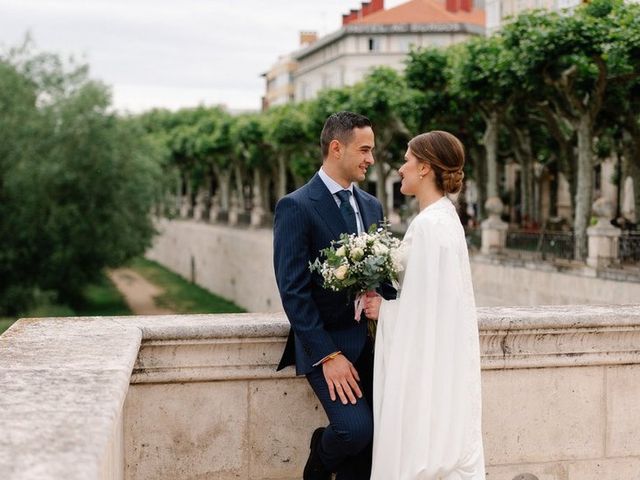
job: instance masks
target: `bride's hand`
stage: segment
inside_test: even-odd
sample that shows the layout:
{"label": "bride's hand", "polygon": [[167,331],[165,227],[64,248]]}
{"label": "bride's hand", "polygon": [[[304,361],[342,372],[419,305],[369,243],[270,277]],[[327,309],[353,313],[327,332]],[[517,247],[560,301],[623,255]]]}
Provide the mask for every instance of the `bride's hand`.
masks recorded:
{"label": "bride's hand", "polygon": [[368,294],[365,300],[365,305],[364,309],[366,317],[373,320],[378,320],[380,307],[382,301],[382,297],[377,294],[369,296]]}

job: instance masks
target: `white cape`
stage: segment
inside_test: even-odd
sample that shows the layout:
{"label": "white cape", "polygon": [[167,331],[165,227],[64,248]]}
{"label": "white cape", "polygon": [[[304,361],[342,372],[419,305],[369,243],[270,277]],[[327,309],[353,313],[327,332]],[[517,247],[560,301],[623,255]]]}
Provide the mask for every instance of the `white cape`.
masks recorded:
{"label": "white cape", "polygon": [[481,398],[479,336],[468,254],[463,228],[453,205],[446,196],[422,211],[411,223],[403,241],[406,267],[401,280],[399,299],[382,303],[376,337],[374,376],[374,435],[372,480],[485,480],[485,473],[481,426]]}

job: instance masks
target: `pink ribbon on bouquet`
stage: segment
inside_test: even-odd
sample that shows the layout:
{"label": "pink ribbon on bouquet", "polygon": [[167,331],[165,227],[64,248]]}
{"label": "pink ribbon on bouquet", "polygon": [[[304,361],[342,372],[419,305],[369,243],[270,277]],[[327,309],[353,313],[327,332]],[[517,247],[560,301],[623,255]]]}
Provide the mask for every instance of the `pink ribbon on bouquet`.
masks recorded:
{"label": "pink ribbon on bouquet", "polygon": [[365,305],[366,292],[362,293],[360,293],[356,296],[354,304],[355,310],[355,320],[359,322]]}
{"label": "pink ribbon on bouquet", "polygon": [[355,314],[355,320],[359,322],[365,305],[365,300],[369,295],[371,293],[375,295],[375,292],[371,291],[372,292],[364,292],[357,294],[354,302]]}

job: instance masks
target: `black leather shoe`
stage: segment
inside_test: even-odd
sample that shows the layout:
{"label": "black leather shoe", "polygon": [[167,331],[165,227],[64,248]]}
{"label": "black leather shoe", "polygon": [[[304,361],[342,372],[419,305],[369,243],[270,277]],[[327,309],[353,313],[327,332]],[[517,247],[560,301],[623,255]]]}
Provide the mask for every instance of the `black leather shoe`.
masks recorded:
{"label": "black leather shoe", "polygon": [[310,445],[310,454],[305,466],[303,474],[303,480],[331,480],[331,473],[326,470],[319,457],[318,453],[319,443],[325,428],[317,428],[312,435]]}

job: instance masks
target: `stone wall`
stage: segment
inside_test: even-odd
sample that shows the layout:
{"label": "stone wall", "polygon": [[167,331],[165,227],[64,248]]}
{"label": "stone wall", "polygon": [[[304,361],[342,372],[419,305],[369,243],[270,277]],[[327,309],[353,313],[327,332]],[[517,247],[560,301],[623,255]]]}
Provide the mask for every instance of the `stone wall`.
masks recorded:
{"label": "stone wall", "polygon": [[155,261],[206,289],[234,302],[248,311],[261,312],[272,312],[283,311],[273,272],[272,233],[267,229],[246,229],[182,220],[171,221],[162,219],[155,224],[160,234],[155,237],[152,247],[146,254],[147,258]]}
{"label": "stone wall", "polygon": [[[272,312],[283,311],[274,277],[272,261],[272,231],[265,229],[241,229],[182,220],[172,221],[162,220],[157,224],[160,234],[155,238],[153,246],[147,253],[148,257],[189,279],[194,278],[198,284],[211,291],[232,300],[249,311],[262,312]],[[537,262],[477,255],[471,258],[472,271],[477,304],[481,306],[518,306],[556,304],[635,304],[640,298],[640,283],[638,276],[613,275],[590,268],[563,268]]]}
{"label": "stone wall", "polygon": [[[274,372],[289,328],[283,314],[243,314],[71,319],[33,319],[17,321],[0,339],[0,477],[4,480],[94,480],[200,479],[299,480],[312,430],[326,421],[321,408],[304,379],[296,378],[292,368]],[[483,433],[488,480],[512,480],[516,477],[543,480],[636,480],[640,469],[640,406],[640,305],[632,306],[565,306],[526,308],[479,308],[483,393]]]}
{"label": "stone wall", "polygon": [[587,267],[561,267],[545,263],[515,259],[477,255],[471,258],[471,268],[477,304],[483,306],[518,306],[588,304],[636,304],[640,298],[640,278],[637,274],[609,271],[600,271]]}

